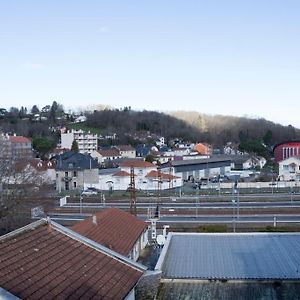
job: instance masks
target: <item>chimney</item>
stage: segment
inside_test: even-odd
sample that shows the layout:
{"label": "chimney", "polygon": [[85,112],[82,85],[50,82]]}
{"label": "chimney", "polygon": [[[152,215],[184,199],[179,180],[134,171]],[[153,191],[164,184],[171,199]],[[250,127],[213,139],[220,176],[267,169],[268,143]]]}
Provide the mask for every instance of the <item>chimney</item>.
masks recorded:
{"label": "chimney", "polygon": [[93,215],[92,218],[92,223],[96,225],[97,225],[97,220],[96,215]]}

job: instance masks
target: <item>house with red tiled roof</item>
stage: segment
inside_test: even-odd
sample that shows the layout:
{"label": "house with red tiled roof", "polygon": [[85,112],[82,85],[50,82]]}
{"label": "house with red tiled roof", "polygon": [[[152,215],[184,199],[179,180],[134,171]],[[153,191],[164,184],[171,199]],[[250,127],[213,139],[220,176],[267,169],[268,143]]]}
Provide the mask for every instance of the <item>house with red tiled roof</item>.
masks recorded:
{"label": "house with red tiled roof", "polygon": [[43,161],[37,158],[33,159],[26,159],[13,161],[10,165],[10,171],[7,177],[2,178],[3,181],[9,184],[34,184],[35,186],[39,186],[47,184],[54,184],[56,179],[55,165],[55,161]]}
{"label": "house with red tiled roof", "polygon": [[116,208],[107,208],[98,212],[93,216],[82,221],[73,226],[72,230],[108,248],[132,259],[136,261],[138,258],[142,249],[144,249],[148,242],[148,224],[127,212]]}
{"label": "house with red tiled roof", "polygon": [[0,299],[41,299],[45,300],[56,299],[104,299],[124,299],[131,300],[135,299],[135,289],[139,281],[145,274],[147,268],[108,248],[94,241],[56,223],[47,219],[42,219],[31,224],[0,237]]}
{"label": "house with red tiled roof", "polygon": [[105,169],[99,170],[99,183],[96,187],[101,190],[128,190],[130,183],[130,177],[131,169],[133,169],[135,180],[135,186],[136,190],[145,190],[143,191],[156,190],[158,187],[158,181],[161,182],[161,189],[166,189],[178,187],[182,186],[182,179],[174,175],[174,170],[172,169],[170,173],[169,170],[164,170],[159,176],[158,166],[146,161],[139,159],[131,159],[119,163],[119,168]]}
{"label": "house with red tiled roof", "polygon": [[110,162],[117,159],[120,159],[122,156],[119,151],[115,148],[110,148],[112,149],[96,150],[92,151],[91,154],[92,157],[97,160],[98,164],[102,164],[108,162]]}

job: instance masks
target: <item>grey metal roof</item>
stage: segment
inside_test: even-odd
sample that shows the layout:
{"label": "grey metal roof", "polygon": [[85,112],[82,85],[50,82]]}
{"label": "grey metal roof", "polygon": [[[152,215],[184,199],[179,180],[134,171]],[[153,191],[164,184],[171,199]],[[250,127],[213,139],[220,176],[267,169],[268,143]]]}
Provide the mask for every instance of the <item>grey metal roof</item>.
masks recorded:
{"label": "grey metal roof", "polygon": [[286,300],[291,299],[296,300],[300,299],[300,282],[282,281],[275,283],[271,281],[257,282],[252,281],[250,282],[222,282],[218,281],[192,282],[177,281],[165,282],[164,279],[159,288],[158,294],[156,298],[158,300],[170,300],[195,299],[208,300],[215,299],[230,300],[234,299],[251,300]]}
{"label": "grey metal roof", "polygon": [[74,151],[69,151],[57,156],[57,159],[56,170],[62,171],[73,170],[95,169],[99,168],[98,167],[97,162],[89,155],[85,155],[80,153],[72,152]]}
{"label": "grey metal roof", "polygon": [[266,280],[273,279],[300,279],[300,234],[268,233],[246,233],[242,234],[171,234],[170,242],[165,245],[166,249],[163,250],[165,256],[162,266],[163,278],[179,278],[186,279],[190,278],[199,279],[262,279]]}

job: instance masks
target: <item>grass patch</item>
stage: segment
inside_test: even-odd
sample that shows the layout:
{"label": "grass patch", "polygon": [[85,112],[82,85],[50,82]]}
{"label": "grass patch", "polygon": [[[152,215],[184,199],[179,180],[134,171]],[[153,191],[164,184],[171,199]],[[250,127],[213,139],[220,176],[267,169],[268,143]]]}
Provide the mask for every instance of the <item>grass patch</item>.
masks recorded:
{"label": "grass patch", "polygon": [[202,225],[196,228],[195,229],[196,232],[209,233],[213,233],[228,232],[228,228],[226,224],[211,224],[207,225]]}
{"label": "grass patch", "polygon": [[91,133],[100,135],[101,134],[101,130],[98,128],[90,127],[86,125],[86,122],[83,122],[79,123],[70,123],[67,125],[67,129],[72,130],[70,129],[78,130],[80,129],[84,131],[90,131]]}
{"label": "grass patch", "polygon": [[295,231],[295,228],[284,227],[278,226],[274,227],[269,225],[264,228],[265,229],[260,230],[260,232],[288,232]]}

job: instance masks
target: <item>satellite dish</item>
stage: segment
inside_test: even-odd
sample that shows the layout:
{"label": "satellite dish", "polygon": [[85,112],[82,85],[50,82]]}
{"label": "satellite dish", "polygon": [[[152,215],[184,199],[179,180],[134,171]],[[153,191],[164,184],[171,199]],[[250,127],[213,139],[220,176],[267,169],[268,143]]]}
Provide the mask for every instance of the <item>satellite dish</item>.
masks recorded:
{"label": "satellite dish", "polygon": [[156,239],[157,240],[157,244],[160,245],[164,245],[164,244],[166,240],[166,238],[162,235],[158,235]]}

